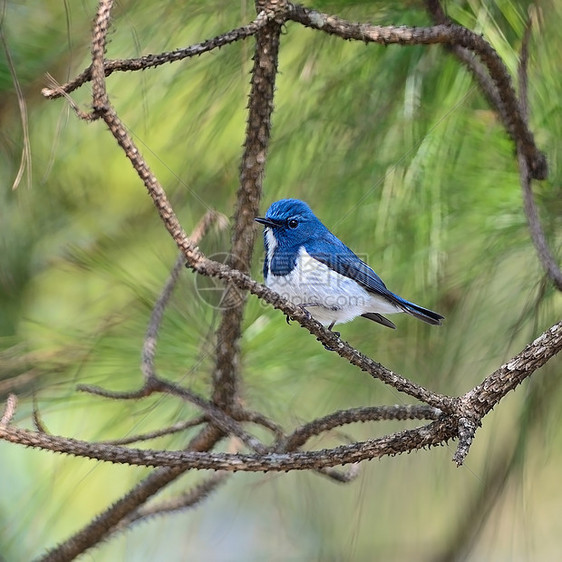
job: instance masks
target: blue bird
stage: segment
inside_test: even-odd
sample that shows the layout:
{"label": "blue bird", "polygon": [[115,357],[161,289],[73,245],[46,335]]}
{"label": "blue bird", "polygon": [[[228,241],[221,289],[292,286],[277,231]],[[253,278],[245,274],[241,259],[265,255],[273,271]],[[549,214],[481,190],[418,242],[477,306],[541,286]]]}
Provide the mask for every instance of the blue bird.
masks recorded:
{"label": "blue bird", "polygon": [[264,225],[265,258],[263,272],[266,286],[286,298],[294,304],[304,307],[317,320],[331,330],[335,324],[348,322],[359,316],[364,317],[393,329],[395,325],[383,315],[404,312],[432,325],[440,325],[443,316],[406,300],[388,290],[384,283],[376,273],[322,224],[305,202],[295,199],[283,199],[272,204],[263,218],[259,217],[254,220]]}

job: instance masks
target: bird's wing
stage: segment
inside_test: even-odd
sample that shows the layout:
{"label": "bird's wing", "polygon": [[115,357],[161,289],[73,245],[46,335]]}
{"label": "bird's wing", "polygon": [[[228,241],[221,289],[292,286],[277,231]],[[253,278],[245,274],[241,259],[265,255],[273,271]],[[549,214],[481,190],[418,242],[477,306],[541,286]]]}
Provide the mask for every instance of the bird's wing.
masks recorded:
{"label": "bird's wing", "polygon": [[328,231],[324,236],[312,242],[305,245],[306,251],[315,259],[342,275],[352,279],[362,286],[368,291],[380,295],[397,304],[401,303],[401,299],[388,290],[381,278],[364,262],[350,249],[332,234]]}
{"label": "bird's wing", "polygon": [[[388,290],[381,278],[364,262],[328,230],[324,235],[305,245],[307,252],[315,259],[342,275],[352,279],[368,291],[382,297],[403,311],[429,324],[440,325],[444,316],[406,300]],[[370,319],[384,323],[372,317]]]}

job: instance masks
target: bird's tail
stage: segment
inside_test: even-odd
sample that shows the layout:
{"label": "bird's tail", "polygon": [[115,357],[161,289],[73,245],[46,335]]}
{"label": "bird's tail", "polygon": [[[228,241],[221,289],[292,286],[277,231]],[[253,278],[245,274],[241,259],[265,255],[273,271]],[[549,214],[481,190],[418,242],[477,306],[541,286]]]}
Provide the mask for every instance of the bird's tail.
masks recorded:
{"label": "bird's tail", "polygon": [[399,298],[399,301],[401,306],[405,312],[429,324],[434,325],[441,325],[444,318],[443,316],[435,312],[403,299]]}

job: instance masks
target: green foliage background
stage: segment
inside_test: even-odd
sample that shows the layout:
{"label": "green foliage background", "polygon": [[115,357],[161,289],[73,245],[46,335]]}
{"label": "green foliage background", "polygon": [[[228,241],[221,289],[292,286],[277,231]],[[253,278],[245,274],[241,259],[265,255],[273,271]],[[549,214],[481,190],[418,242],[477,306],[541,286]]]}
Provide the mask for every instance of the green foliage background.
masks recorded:
{"label": "green foliage background", "polygon": [[[437,391],[457,395],[469,389],[561,316],[562,300],[545,279],[530,240],[523,211],[513,147],[467,72],[440,47],[384,47],[342,41],[289,23],[282,38],[272,138],[262,209],[283,196],[306,199],[326,225],[375,268],[393,291],[446,315],[446,325],[436,330],[406,317],[396,318],[396,332],[360,320],[341,327],[342,337],[381,363]],[[17,191],[12,189],[23,145],[21,118],[5,52],[0,57],[0,395],[15,390],[20,400],[16,423],[30,427],[33,392],[49,432],[85,439],[110,439],[154,429],[192,415],[191,407],[165,396],[119,405],[75,392],[76,383],[98,384],[118,391],[140,385],[139,354],[149,312],[177,253],[134,172],[101,122],[87,125],[75,118],[63,101],[47,102],[39,95],[48,71],[61,83],[87,65],[90,24],[97,4],[91,0],[74,3],[32,0],[3,3],[2,30],[26,100],[32,164]],[[435,560],[453,544],[462,553],[461,531],[481,527],[481,533],[469,544],[469,559],[551,560],[560,551],[562,495],[559,484],[562,394],[559,357],[506,399],[486,418],[464,467],[458,471],[451,462],[454,446],[366,464],[356,482],[342,487],[310,474],[239,474],[196,510],[145,524],[110,541],[89,555],[94,560],[422,560]],[[189,231],[209,207],[232,217],[244,130],[253,40],[248,40],[201,57],[141,73],[114,74],[108,81],[110,95]],[[248,303],[242,344],[244,402],[290,427],[338,408],[409,401],[326,351],[312,337],[251,297]],[[97,464],[0,443],[0,550],[6,560],[26,560],[67,537],[150,472],[137,468]],[[531,126],[550,163],[550,179],[534,186],[544,225],[555,251],[562,241],[561,3],[547,0],[532,9],[535,21],[529,69]],[[242,24],[253,18],[253,3],[216,1],[182,3],[157,1],[118,3],[107,56],[119,59],[186,46]],[[194,275],[186,270],[163,325],[158,356],[160,373],[202,392],[208,391],[218,311],[198,296]],[[528,1],[446,2],[448,13],[458,22],[485,35],[515,74]],[[384,24],[429,25],[422,3],[335,1],[317,1],[311,6],[352,19]],[[322,448],[348,438],[365,439],[400,427],[392,423],[354,427],[313,444]],[[213,231],[201,246],[210,254],[228,251],[229,233]],[[185,434],[155,441],[157,447],[182,447]],[[201,475],[189,474],[165,494],[191,486]],[[262,247],[258,243],[252,270],[261,280]],[[494,498],[486,512],[470,510],[480,497]],[[72,97],[87,108],[89,88],[85,86]]]}

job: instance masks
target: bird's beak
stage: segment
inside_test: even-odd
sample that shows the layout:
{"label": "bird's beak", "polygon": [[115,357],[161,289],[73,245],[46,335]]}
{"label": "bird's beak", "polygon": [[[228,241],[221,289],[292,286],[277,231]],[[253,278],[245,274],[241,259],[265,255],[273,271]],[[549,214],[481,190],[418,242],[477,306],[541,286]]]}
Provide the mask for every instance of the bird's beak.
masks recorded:
{"label": "bird's beak", "polygon": [[262,224],[267,227],[274,227],[278,225],[275,222],[271,220],[266,218],[256,217],[254,220],[259,223]]}

